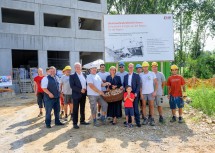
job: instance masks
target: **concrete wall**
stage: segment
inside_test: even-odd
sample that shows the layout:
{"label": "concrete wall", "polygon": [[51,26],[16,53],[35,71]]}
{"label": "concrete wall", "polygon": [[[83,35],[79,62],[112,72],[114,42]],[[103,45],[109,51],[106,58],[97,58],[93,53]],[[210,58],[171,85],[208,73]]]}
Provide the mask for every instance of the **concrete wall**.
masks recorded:
{"label": "concrete wall", "polygon": [[[38,50],[38,59],[39,67],[43,68],[47,67],[47,50],[70,51],[70,64],[72,65],[80,59],[79,53],[80,51],[91,52],[104,52],[104,41],[103,20],[103,16],[106,12],[107,8],[106,0],[101,0],[101,4],[85,2],[77,0],[0,0],[0,8],[7,8],[25,10],[30,11],[34,11],[35,15],[35,25],[30,25],[7,23],[2,23],[2,17],[0,14],[0,75],[7,75],[11,74],[12,68],[12,63],[11,50],[14,49]],[[44,23],[43,14],[45,13],[69,16],[71,17],[71,28],[44,27]],[[87,18],[96,19],[102,21],[102,31],[80,30],[79,29],[78,17]],[[90,55],[87,59],[91,59]]]}

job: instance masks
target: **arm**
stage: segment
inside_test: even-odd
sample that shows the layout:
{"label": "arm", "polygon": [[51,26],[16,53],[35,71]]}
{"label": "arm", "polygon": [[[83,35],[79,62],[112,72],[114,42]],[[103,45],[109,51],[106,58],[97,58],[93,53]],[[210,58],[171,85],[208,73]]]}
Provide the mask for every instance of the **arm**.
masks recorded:
{"label": "arm", "polygon": [[73,90],[76,92],[81,93],[81,88],[80,88],[76,86],[75,87],[75,83],[74,76],[70,76],[69,83],[70,81],[70,86],[72,89]]}
{"label": "arm", "polygon": [[141,87],[140,82],[140,77],[141,76],[137,75],[136,87],[135,98],[141,90],[140,89],[140,85]]}
{"label": "arm", "polygon": [[157,78],[154,79],[155,89],[152,95],[155,97],[157,93],[158,87],[158,83]]}
{"label": "arm", "polygon": [[34,80],[34,91],[36,95],[37,93],[37,84]]}
{"label": "arm", "polygon": [[89,87],[94,91],[100,94],[101,95],[105,94],[104,93],[96,88],[92,83],[88,83]]}
{"label": "arm", "polygon": [[54,95],[46,88],[42,88],[45,93],[51,98],[54,98]]}
{"label": "arm", "polygon": [[62,88],[63,84],[61,81],[60,86],[60,92],[62,92]]}

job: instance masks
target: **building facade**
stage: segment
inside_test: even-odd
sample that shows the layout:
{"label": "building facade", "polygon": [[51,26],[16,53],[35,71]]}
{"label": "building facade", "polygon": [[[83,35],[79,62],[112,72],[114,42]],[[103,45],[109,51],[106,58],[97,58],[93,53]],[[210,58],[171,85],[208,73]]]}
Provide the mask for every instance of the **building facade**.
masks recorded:
{"label": "building facade", "polygon": [[1,11],[0,20],[0,75],[8,75],[12,74],[12,68],[16,68],[28,66],[31,67],[41,67],[44,69],[48,66],[55,65],[58,69],[62,69],[66,65],[72,65],[76,62],[81,62],[84,64],[103,57],[104,55],[104,41],[103,20],[103,16],[107,11],[107,7],[106,0],[0,0],[0,7]]}

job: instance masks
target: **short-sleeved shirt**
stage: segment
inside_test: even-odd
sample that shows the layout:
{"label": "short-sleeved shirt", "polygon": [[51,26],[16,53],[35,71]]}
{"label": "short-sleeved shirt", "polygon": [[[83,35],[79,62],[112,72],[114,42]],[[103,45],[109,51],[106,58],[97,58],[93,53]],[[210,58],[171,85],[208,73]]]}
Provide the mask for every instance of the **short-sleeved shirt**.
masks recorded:
{"label": "short-sleeved shirt", "polygon": [[142,94],[150,94],[154,92],[154,79],[156,79],[156,76],[154,72],[148,71],[149,72],[145,74],[144,72],[143,72],[139,74],[141,79],[142,85]]}
{"label": "short-sleeved shirt", "polygon": [[158,86],[157,95],[158,95],[162,96],[163,94],[163,92],[162,83],[166,81],[164,74],[161,72],[157,72],[156,74],[155,72],[158,82]]}
{"label": "short-sleeved shirt", "polygon": [[116,74],[118,76],[120,76],[122,85],[124,81],[124,76],[128,74],[128,73],[129,72],[125,71],[121,73],[119,70]]}
{"label": "short-sleeved shirt", "polygon": [[[127,98],[124,103],[124,107],[126,108],[131,107],[133,107],[133,101],[131,101],[131,100]],[[131,99],[135,99],[135,95],[132,93],[130,93],[130,97]],[[124,94],[124,99],[128,94],[126,91]]]}
{"label": "short-sleeved shirt", "polygon": [[[97,74],[101,77],[102,81],[105,81],[108,75],[110,75],[110,73],[108,72],[98,72]],[[102,87],[102,91],[106,91],[106,88],[104,87]]]}
{"label": "short-sleeved shirt", "polygon": [[62,90],[63,94],[68,95],[72,95],[72,89],[71,89],[69,80],[70,76],[63,75],[60,79],[60,84],[62,84]]}
{"label": "short-sleeved shirt", "polygon": [[171,87],[170,88],[170,95],[174,96],[172,97],[177,97],[182,96],[182,93],[181,86],[185,85],[185,81],[183,77],[179,75],[173,75],[169,77],[167,81],[167,86]]}
{"label": "short-sleeved shirt", "polygon": [[37,87],[37,92],[39,93],[43,93],[43,88],[42,90],[41,86],[42,78],[43,80],[44,76],[36,76],[34,79],[35,83],[36,81]]}
{"label": "short-sleeved shirt", "polygon": [[101,77],[97,74],[93,75],[95,74],[89,74],[87,77],[87,95],[95,96],[99,96],[99,93],[95,92],[94,90],[89,87],[89,83],[92,83],[98,90],[102,91],[102,87],[101,86],[103,82],[102,81]]}
{"label": "short-sleeved shirt", "polygon": [[[41,88],[47,88],[48,86],[48,80],[47,75],[45,78],[44,76],[41,82]],[[56,82],[60,83],[59,77],[55,75],[54,78]],[[60,89],[59,86],[58,89]]]}

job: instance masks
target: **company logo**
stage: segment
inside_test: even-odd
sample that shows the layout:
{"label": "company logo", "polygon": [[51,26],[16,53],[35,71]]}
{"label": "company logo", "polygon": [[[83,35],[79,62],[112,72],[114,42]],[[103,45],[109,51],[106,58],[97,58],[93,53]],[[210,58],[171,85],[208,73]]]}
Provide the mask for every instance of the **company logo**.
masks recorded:
{"label": "company logo", "polygon": [[171,19],[171,16],[164,16],[164,20],[168,20]]}

